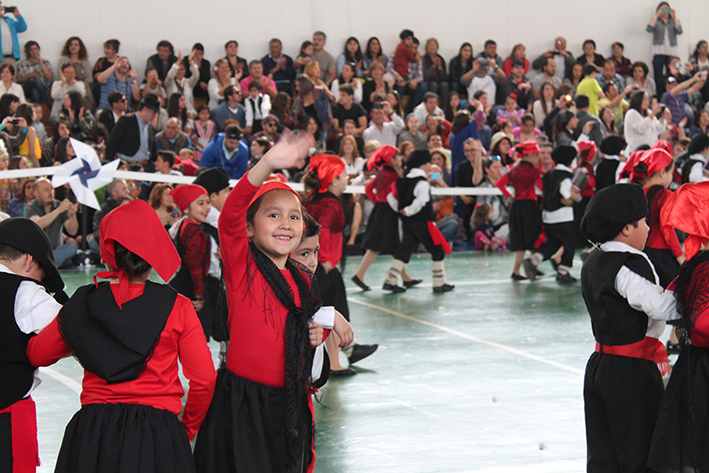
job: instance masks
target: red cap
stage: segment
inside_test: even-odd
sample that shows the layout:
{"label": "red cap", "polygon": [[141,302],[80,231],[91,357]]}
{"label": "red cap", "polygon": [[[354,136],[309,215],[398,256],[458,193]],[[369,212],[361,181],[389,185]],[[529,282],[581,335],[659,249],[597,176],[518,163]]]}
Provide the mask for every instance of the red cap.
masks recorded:
{"label": "red cap", "polygon": [[384,166],[389,164],[398,152],[397,148],[393,146],[389,145],[385,145],[378,148],[370,157],[367,163],[368,169],[379,169]]}
{"label": "red cap", "polygon": [[[597,149],[596,145],[594,141],[581,141],[577,143],[579,154],[579,158],[585,160],[592,159],[596,156]],[[581,158],[581,154],[585,151],[589,151],[588,152],[585,158]]]}
{"label": "red cap", "polygon": [[671,194],[667,199],[661,210],[660,217],[664,234],[668,241],[676,229],[680,230],[689,234],[685,242],[686,259],[689,260],[700,251],[709,237],[709,181],[693,184],[685,184]]}
{"label": "red cap", "polygon": [[321,183],[320,189],[316,192],[321,193],[326,192],[328,186],[345,170],[345,164],[343,160],[337,156],[329,154],[320,154],[313,156],[310,160],[310,171],[315,170]]}
{"label": "red cap", "polygon": [[173,198],[177,206],[183,211],[193,202],[202,195],[209,195],[204,187],[194,184],[185,184],[177,187],[169,192],[169,193]]}
{"label": "red cap", "polygon": [[[134,200],[109,212],[101,221],[100,228],[100,247],[102,259],[115,270],[100,272],[94,277],[109,279],[118,278],[120,282],[119,297],[115,300],[120,307],[125,300],[128,288],[129,278],[125,272],[116,267],[114,242],[118,242],[129,250],[142,258],[153,268],[164,281],[168,281],[180,266],[181,260],[175,247],[154,210],[147,202],[140,200]],[[140,226],[140,231],[136,231],[136,221]]]}
{"label": "red cap", "polygon": [[516,152],[517,156],[523,157],[528,155],[535,154],[540,154],[540,149],[538,143],[535,141],[527,141],[519,144],[515,147]]}

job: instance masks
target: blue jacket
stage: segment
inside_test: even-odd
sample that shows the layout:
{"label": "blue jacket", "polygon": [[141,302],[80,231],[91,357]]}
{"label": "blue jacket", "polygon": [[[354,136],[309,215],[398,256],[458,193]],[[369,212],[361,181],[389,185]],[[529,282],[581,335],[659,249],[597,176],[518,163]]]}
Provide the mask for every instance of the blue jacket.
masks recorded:
{"label": "blue jacket", "polygon": [[449,141],[450,142],[451,158],[451,168],[450,185],[455,187],[455,171],[458,165],[459,164],[467,159],[464,154],[464,142],[469,138],[480,139],[476,123],[473,119],[471,122],[456,134],[451,134]]}
{"label": "blue jacket", "polygon": [[666,30],[668,31],[669,42],[671,47],[677,46],[677,36],[682,34],[683,30],[680,23],[678,28],[677,28],[673,19],[669,18],[669,23],[665,23],[661,18],[658,18],[654,27],[649,24],[646,27],[646,31],[653,34],[653,45],[659,45],[663,44]]}
{"label": "blue jacket", "polygon": [[231,155],[227,157],[224,150],[224,133],[218,133],[205,149],[200,160],[200,167],[205,168],[219,167],[227,171],[231,179],[239,179],[245,174],[247,167],[249,155],[249,148],[243,140],[240,140],[237,148],[232,151]]}
{"label": "blue jacket", "polygon": [[[21,33],[27,31],[27,26],[23,17],[21,16],[16,19],[12,15],[7,15],[2,17],[7,23],[10,28],[13,44],[13,55],[16,60],[21,60],[20,51],[20,47],[17,36],[17,33]],[[2,49],[2,44],[0,39],[0,52]]]}

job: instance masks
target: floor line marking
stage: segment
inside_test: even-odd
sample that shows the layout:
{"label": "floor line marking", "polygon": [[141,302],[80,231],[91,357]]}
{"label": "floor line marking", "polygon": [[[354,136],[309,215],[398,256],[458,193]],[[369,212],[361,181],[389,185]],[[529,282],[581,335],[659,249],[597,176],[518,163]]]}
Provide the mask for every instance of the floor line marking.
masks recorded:
{"label": "floor line marking", "polygon": [[486,340],[466,334],[462,332],[437,324],[423,320],[404,314],[373,304],[357,300],[352,298],[347,298],[350,302],[372,308],[415,322],[432,327],[445,332],[479,343],[488,345],[518,355],[556,367],[564,370],[583,375],[585,371],[535,355],[504,345]]}
{"label": "floor line marking", "polygon": [[[478,285],[501,284],[507,283],[520,284],[520,282],[512,281],[510,277],[506,279],[489,280],[467,281],[448,281],[457,286],[473,286]],[[346,292],[365,292],[360,288],[356,286],[351,286],[346,288]],[[548,276],[538,277],[537,280],[542,281],[546,280],[550,281],[554,280],[554,275]],[[432,287],[432,283],[422,283],[414,287]],[[520,281],[523,282],[530,282],[528,281]]]}
{"label": "floor line marking", "polygon": [[82,391],[82,387],[80,384],[68,377],[49,367],[40,367],[40,373],[45,374],[53,378],[63,384],[76,393],[80,395]]}

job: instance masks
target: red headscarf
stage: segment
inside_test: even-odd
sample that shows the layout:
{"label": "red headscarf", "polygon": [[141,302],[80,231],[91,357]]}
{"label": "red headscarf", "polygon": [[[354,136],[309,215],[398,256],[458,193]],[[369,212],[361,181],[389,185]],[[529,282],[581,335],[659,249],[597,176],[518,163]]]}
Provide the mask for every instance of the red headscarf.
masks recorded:
{"label": "red headscarf", "polygon": [[170,191],[169,193],[173,198],[177,206],[183,211],[193,202],[202,195],[209,195],[204,187],[194,184],[184,184],[186,185],[181,185]]}
{"label": "red headscarf", "polygon": [[671,155],[673,154],[673,147],[671,143],[669,141],[661,139],[658,139],[652,144],[651,149],[661,149],[667,152]]}
{"label": "red headscarf", "polygon": [[337,156],[329,154],[320,154],[313,156],[310,160],[310,171],[315,170],[321,183],[320,189],[316,192],[321,193],[327,192],[327,187],[333,183],[334,179],[344,172],[345,166],[344,161]]}
{"label": "red headscarf", "polygon": [[663,231],[668,242],[676,228],[690,235],[685,241],[685,247],[686,259],[689,260],[701,250],[709,237],[709,181],[692,184],[684,184],[670,195],[663,206],[660,215]]}
{"label": "red headscarf", "polygon": [[648,177],[655,173],[667,168],[673,161],[672,157],[666,150],[659,148],[652,148],[654,149],[647,150],[639,159],[638,163],[644,163],[647,167],[647,174],[643,177]]}
{"label": "red headscarf", "polygon": [[[581,141],[577,143],[579,154],[579,159],[587,160],[591,160],[595,157],[597,150],[596,144],[592,141]],[[588,150],[588,153],[585,158],[581,158],[582,153]]]}
{"label": "red headscarf", "polygon": [[386,165],[390,164],[391,161],[397,153],[398,151],[396,147],[389,145],[385,145],[380,147],[372,154],[367,162],[367,169],[379,169]]}
{"label": "red headscarf", "polygon": [[540,154],[540,149],[538,143],[535,141],[527,141],[519,144],[515,147],[517,157],[522,157],[533,154]]}
{"label": "red headscarf", "polygon": [[626,177],[631,180],[633,180],[634,174],[634,169],[645,152],[650,150],[634,150],[624,164],[623,168],[620,175],[622,177]]}
{"label": "red headscarf", "polygon": [[[112,279],[119,278],[119,294],[116,301],[120,308],[125,301],[129,283],[129,277],[123,270],[118,269],[115,259],[115,249],[114,242],[118,242],[130,251],[144,259],[158,274],[165,282],[170,279],[181,264],[181,260],[173,243],[154,210],[147,202],[140,200],[135,200],[125,205],[120,206],[110,212],[101,220],[100,229],[100,243],[101,257],[110,267],[116,269],[97,273],[94,278]],[[136,225],[140,227],[138,232]]]}

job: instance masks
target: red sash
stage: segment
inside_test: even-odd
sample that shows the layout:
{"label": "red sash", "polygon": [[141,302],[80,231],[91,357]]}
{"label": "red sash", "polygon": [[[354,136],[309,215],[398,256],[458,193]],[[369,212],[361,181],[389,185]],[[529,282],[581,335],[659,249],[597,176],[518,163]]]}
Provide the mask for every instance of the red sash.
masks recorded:
{"label": "red sash", "polygon": [[15,403],[7,408],[0,411],[0,414],[11,413],[13,473],[35,473],[37,468],[40,464],[38,452],[36,410],[35,404],[32,398],[29,397]]}
{"label": "red sash", "polygon": [[448,243],[445,238],[437,227],[433,221],[427,221],[428,229],[432,239],[434,245],[440,245],[443,247],[445,254],[448,254],[452,251]]}
{"label": "red sash", "polygon": [[596,343],[595,351],[601,353],[634,358],[645,359],[656,363],[661,374],[663,376],[671,371],[668,358],[667,352],[663,343],[657,339],[647,336],[642,340],[633,344],[612,346]]}

